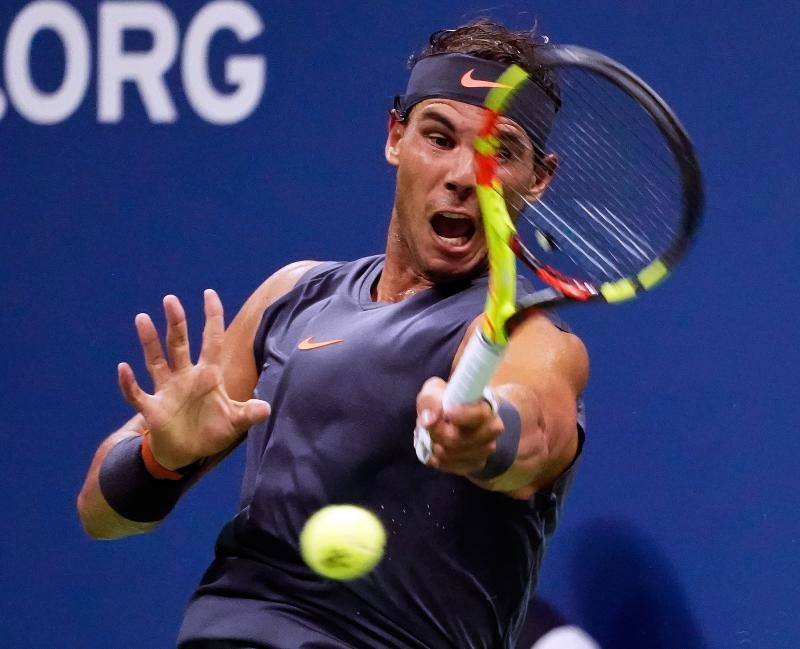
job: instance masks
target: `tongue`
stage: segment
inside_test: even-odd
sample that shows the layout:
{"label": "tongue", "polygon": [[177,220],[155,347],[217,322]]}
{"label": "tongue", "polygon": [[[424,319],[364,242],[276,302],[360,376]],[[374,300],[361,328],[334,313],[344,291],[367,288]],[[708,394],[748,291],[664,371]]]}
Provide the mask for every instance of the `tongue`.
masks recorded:
{"label": "tongue", "polygon": [[440,215],[435,215],[432,221],[432,226],[437,235],[447,238],[470,237],[474,230],[474,227],[469,219],[456,219],[450,218]]}

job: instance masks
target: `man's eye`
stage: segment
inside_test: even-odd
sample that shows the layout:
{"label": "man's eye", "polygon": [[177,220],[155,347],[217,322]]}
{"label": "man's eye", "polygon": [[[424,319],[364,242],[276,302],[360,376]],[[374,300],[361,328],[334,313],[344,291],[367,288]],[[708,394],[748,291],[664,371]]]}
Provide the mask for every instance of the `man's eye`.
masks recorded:
{"label": "man's eye", "polygon": [[525,161],[529,156],[529,149],[516,143],[509,144],[501,144],[496,153],[496,157],[499,162],[510,164]]}
{"label": "man's eye", "polygon": [[429,136],[431,143],[438,147],[443,148],[450,148],[452,145],[452,140],[446,136],[434,134]]}

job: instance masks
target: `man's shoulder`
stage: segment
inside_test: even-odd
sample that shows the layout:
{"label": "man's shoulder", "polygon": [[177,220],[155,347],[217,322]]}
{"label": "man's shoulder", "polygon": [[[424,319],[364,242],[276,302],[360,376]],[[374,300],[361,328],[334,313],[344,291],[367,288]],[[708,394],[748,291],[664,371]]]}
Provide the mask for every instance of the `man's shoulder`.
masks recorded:
{"label": "man's shoulder", "polygon": [[293,262],[284,266],[276,271],[269,277],[265,281],[261,286],[268,285],[275,291],[288,291],[301,281],[309,276],[317,274],[318,271],[323,268],[337,265],[340,262],[334,262],[315,260],[303,260]]}
{"label": "man's shoulder", "polygon": [[261,283],[245,302],[237,317],[251,322],[260,320],[263,313],[266,309],[286,295],[290,291],[308,274],[325,262],[314,260],[301,260],[286,265],[274,272]]}
{"label": "man's shoulder", "polygon": [[304,260],[293,262],[282,267],[265,279],[248,300],[244,307],[261,313],[268,307],[285,296],[294,288],[302,284],[332,273],[348,273],[363,267],[369,267],[383,259],[383,255],[374,255],[350,261],[334,261]]}
{"label": "man's shoulder", "polygon": [[245,307],[262,310],[286,294],[307,274],[324,262],[313,260],[302,260],[287,264],[270,275],[262,283],[253,293],[246,303]]}
{"label": "man's shoulder", "polygon": [[281,268],[266,280],[262,286],[268,285],[279,291],[283,289],[284,293],[297,285],[331,273],[351,273],[371,267],[382,262],[384,255],[372,255],[348,261],[329,261],[305,260],[291,263]]}

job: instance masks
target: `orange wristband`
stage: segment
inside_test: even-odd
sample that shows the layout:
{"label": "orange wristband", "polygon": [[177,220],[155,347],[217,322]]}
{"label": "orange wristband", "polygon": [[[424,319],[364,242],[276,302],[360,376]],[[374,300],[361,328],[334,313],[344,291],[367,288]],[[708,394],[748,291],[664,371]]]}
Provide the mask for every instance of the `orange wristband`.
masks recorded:
{"label": "orange wristband", "polygon": [[162,480],[171,480],[175,481],[183,479],[185,475],[177,471],[171,470],[164,467],[156,460],[152,452],[149,441],[149,431],[145,431],[142,436],[141,453],[142,459],[147,470],[154,478]]}

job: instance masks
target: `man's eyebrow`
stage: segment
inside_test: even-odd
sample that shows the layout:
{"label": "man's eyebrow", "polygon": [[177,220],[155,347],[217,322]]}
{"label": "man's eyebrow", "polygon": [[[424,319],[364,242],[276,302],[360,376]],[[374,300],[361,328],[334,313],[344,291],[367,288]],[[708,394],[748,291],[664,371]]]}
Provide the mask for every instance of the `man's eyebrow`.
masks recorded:
{"label": "man's eyebrow", "polygon": [[[518,125],[500,122],[498,125],[498,134],[501,140],[507,145],[527,148],[531,147],[529,138]],[[419,117],[419,121],[430,119],[441,124],[446,128],[454,132],[457,130],[453,122],[435,108],[433,106],[424,108]]]}
{"label": "man's eyebrow", "polygon": [[433,108],[426,108],[420,116],[420,120],[431,119],[440,123],[448,129],[452,131],[456,130],[454,124],[446,117],[435,109]]}
{"label": "man's eyebrow", "polygon": [[525,133],[520,131],[519,127],[513,125],[500,123],[498,126],[498,134],[501,140],[502,140],[508,144],[517,145],[525,147],[529,146],[530,143],[529,138]]}

